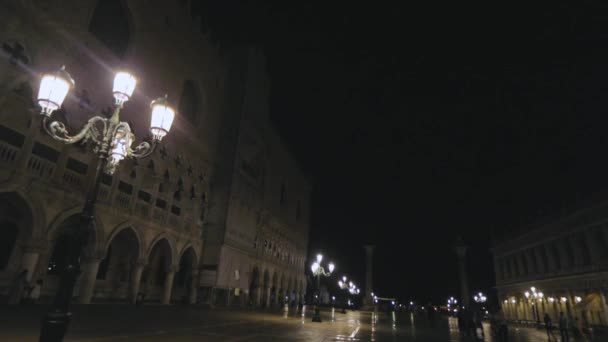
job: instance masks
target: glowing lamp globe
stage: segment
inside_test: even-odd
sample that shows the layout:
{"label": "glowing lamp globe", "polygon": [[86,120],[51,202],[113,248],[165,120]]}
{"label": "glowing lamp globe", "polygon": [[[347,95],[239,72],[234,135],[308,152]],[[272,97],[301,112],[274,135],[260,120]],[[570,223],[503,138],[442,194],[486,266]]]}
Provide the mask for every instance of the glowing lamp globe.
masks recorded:
{"label": "glowing lamp globe", "polygon": [[320,263],[321,263],[321,262],[323,258],[322,254],[318,254],[316,258],[317,258],[317,262]]}
{"label": "glowing lamp globe", "polygon": [[319,268],[319,264],[317,263],[313,263],[311,267],[312,272],[315,273],[316,273]]}
{"label": "glowing lamp globe", "polygon": [[41,115],[50,116],[52,112],[60,108],[68,93],[75,84],[74,80],[71,77],[65,70],[64,65],[60,70],[54,73],[43,74],[39,88],[38,99],[38,103],[42,109],[41,111]]}
{"label": "glowing lamp globe", "polygon": [[332,273],[334,271],[335,267],[336,266],[332,263],[329,263],[328,268],[329,266],[329,272]]}
{"label": "glowing lamp globe", "polygon": [[154,140],[160,142],[163,138],[170,130],[174,119],[175,113],[174,109],[169,106],[168,102],[166,97],[161,97],[151,103],[151,107],[152,111],[151,116],[151,125],[150,130]]}
{"label": "glowing lamp globe", "polygon": [[117,73],[114,79],[113,90],[113,94],[116,101],[116,104],[121,105],[125,102],[129,100],[133,93],[137,83],[136,77],[126,72],[122,71]]}

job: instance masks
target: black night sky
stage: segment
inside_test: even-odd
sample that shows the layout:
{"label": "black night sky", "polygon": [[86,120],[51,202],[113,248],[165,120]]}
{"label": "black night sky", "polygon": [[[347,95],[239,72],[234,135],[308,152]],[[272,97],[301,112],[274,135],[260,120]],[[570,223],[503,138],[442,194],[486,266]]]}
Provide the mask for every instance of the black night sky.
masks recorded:
{"label": "black night sky", "polygon": [[484,2],[412,2],[397,8],[379,3],[285,2],[230,1],[200,3],[205,25],[220,41],[262,44],[267,54],[272,84],[271,104],[273,120],[305,171],[315,181],[310,252],[321,250],[338,264],[339,272],[353,275],[363,286],[364,262],[363,243],[376,243],[375,289],[378,293],[407,300],[444,302],[446,296],[459,294],[455,256],[448,246],[460,234],[471,247],[468,264],[471,289],[489,291],[494,281],[490,250],[492,242],[595,202],[608,199],[607,174],[608,124],[608,6],[600,1],[558,2],[520,7]]}

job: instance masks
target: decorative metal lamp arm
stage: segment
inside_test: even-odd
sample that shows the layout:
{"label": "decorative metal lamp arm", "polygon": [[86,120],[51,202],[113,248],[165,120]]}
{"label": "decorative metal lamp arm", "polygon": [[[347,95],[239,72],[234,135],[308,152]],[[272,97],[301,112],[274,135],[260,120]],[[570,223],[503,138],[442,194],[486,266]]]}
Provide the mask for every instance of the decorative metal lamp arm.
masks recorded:
{"label": "decorative metal lamp arm", "polygon": [[[70,136],[64,124],[59,121],[49,121],[48,117],[44,115],[42,125],[45,130],[53,139],[69,144],[73,144],[82,140],[92,139],[96,144],[101,144],[104,136],[107,130],[107,126],[106,119],[99,116],[92,117],[76,135]],[[100,134],[98,130],[95,126],[98,122],[103,124],[103,133]]]}
{"label": "decorative metal lamp arm", "polygon": [[145,158],[153,154],[160,142],[156,140],[151,144],[147,142],[142,142],[133,149],[130,153],[130,157],[132,157],[138,159]]}

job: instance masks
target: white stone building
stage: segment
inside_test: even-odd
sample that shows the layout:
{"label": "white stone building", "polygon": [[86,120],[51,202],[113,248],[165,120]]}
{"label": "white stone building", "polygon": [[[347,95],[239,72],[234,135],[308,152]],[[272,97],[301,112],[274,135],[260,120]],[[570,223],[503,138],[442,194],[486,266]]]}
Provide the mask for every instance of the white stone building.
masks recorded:
{"label": "white stone building", "polygon": [[[239,289],[238,294],[247,296],[251,288],[251,278],[261,271],[276,277],[284,276],[287,286],[275,281],[275,290],[299,290],[297,284],[304,276],[303,261],[308,234],[308,200],[310,187],[268,123],[268,87],[263,56],[256,49],[240,46],[218,47],[202,32],[200,18],[191,13],[190,1],[153,1],[93,0],[25,0],[0,3],[0,205],[0,296],[6,294],[16,273],[27,268],[29,281],[44,280],[42,296],[52,296],[56,289],[67,235],[76,227],[86,190],[91,185],[96,158],[87,146],[68,146],[53,140],[43,131],[35,102],[41,72],[54,71],[64,64],[77,83],[61,109],[52,116],[64,121],[73,133],[90,117],[104,111],[111,103],[112,80],[116,70],[127,69],[136,75],[139,81],[133,97],[125,106],[121,119],[130,123],[139,141],[148,133],[150,100],[167,93],[178,111],[172,130],[152,157],[135,162],[123,161],[114,175],[103,177],[96,210],[95,232],[82,256],[82,272],[75,291],[76,301],[132,300],[137,292],[145,292],[149,300],[167,303],[174,301],[197,301],[197,288],[209,286],[220,289]],[[262,236],[281,245],[294,261],[269,258],[257,247]],[[263,161],[256,164],[247,158],[249,136],[263,146]],[[247,162],[252,162],[264,178],[245,183]],[[272,204],[279,191],[294,196],[289,205]],[[280,180],[289,190],[275,189]],[[280,224],[270,227],[268,216]]]}

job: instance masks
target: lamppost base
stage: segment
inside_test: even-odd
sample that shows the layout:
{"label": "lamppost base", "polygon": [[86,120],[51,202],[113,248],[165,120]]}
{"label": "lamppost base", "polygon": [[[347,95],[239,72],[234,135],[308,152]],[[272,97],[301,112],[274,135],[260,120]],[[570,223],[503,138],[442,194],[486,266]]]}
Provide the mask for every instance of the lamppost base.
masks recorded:
{"label": "lamppost base", "polygon": [[313,316],[312,317],[312,322],[322,322],[322,321],[318,307],[315,307]]}
{"label": "lamppost base", "polygon": [[38,342],[62,342],[65,335],[72,316],[71,312],[49,312],[45,317],[42,325],[40,337]]}

